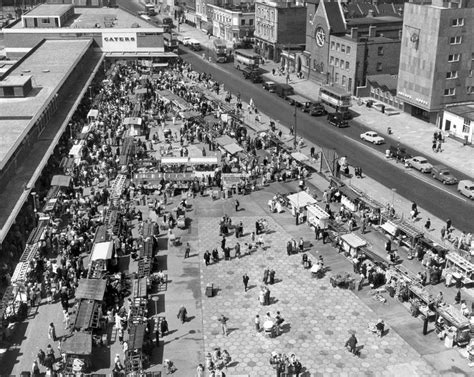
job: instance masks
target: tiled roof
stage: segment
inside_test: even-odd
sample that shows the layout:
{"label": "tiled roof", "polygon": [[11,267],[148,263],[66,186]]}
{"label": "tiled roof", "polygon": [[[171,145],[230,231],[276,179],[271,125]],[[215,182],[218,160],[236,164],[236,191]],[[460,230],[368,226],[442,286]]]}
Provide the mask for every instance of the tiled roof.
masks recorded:
{"label": "tiled roof", "polygon": [[325,2],[324,5],[328,19],[332,34],[333,33],[344,33],[346,30],[344,21],[344,17],[339,6],[338,2]]}
{"label": "tiled roof", "polygon": [[385,74],[382,74],[378,75],[372,75],[367,77],[367,81],[374,87],[380,88],[384,91],[389,91],[392,95],[396,95],[397,89],[398,76],[396,75]]}

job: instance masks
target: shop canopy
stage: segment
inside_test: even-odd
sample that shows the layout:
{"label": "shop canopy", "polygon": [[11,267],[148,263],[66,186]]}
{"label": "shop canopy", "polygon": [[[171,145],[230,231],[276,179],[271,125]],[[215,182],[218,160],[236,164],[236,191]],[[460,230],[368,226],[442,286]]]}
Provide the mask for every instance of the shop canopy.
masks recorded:
{"label": "shop canopy", "polygon": [[164,165],[177,165],[188,164],[189,160],[189,158],[187,157],[162,157],[161,160],[161,164]]}
{"label": "shop canopy", "polygon": [[350,234],[345,234],[341,236],[342,241],[343,241],[353,248],[357,248],[356,249],[367,245],[366,241],[361,238],[355,234],[353,233],[348,233]]}
{"label": "shop canopy", "polygon": [[292,206],[299,208],[301,207],[305,207],[311,204],[315,204],[318,202],[313,197],[306,192],[304,191],[300,191],[300,192],[290,195],[287,197],[290,202]]}
{"label": "shop canopy", "polygon": [[394,223],[391,221],[389,220],[387,221],[381,225],[381,228],[389,234],[393,235],[394,236],[396,235],[398,230],[398,226]]}
{"label": "shop canopy", "polygon": [[231,137],[227,135],[224,135],[217,138],[216,139],[216,143],[221,146],[223,147],[227,145],[236,143],[236,140]]}
{"label": "shop canopy", "polygon": [[224,146],[224,149],[231,155],[237,154],[238,153],[244,150],[242,149],[244,148],[240,147],[237,143],[231,143],[233,144],[228,144]]}
{"label": "shop canopy", "polygon": [[106,260],[111,259],[113,250],[113,242],[109,241],[110,242],[102,242],[94,244],[92,251],[91,261],[100,260]]}
{"label": "shop canopy", "polygon": [[63,342],[61,344],[61,351],[68,355],[81,355],[88,356],[92,354],[92,334],[83,332],[75,332],[72,336],[63,338]]}
{"label": "shop canopy", "polygon": [[209,156],[207,157],[192,157],[189,159],[189,163],[195,165],[216,165],[218,164],[218,160],[217,156]]}
{"label": "shop canopy", "polygon": [[124,125],[142,125],[142,118],[140,117],[128,117],[124,119],[123,124]]}
{"label": "shop canopy", "polygon": [[329,219],[330,217],[330,215],[320,207],[316,204],[312,204],[314,205],[310,205],[307,207],[308,215],[310,215],[314,216],[319,219]]}
{"label": "shop canopy", "polygon": [[81,279],[75,293],[75,299],[84,299],[89,300],[102,301],[104,297],[106,286],[106,280],[96,279]]}
{"label": "shop canopy", "polygon": [[98,110],[96,109],[90,109],[88,113],[87,118],[90,121],[95,120],[98,116]]}
{"label": "shop canopy", "polygon": [[69,187],[71,183],[71,178],[70,176],[62,175],[54,175],[51,181],[51,186]]}
{"label": "shop canopy", "polygon": [[310,159],[305,155],[299,152],[295,152],[291,154],[292,158],[300,162],[302,162]]}

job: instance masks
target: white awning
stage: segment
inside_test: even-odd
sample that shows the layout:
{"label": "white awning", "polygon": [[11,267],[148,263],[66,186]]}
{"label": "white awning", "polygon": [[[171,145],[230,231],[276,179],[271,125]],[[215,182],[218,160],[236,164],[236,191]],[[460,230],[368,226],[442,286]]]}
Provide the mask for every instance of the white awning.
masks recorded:
{"label": "white awning", "polygon": [[319,219],[329,219],[330,217],[330,215],[320,207],[318,205],[314,204],[312,205],[310,205],[307,207],[308,215],[312,215],[318,218]]}
{"label": "white awning", "polygon": [[223,147],[229,154],[233,155],[239,152],[243,151],[243,147],[242,149],[238,144],[234,143],[226,145]]}
{"label": "white awning", "polygon": [[192,157],[189,159],[189,163],[191,164],[198,165],[202,164],[203,165],[217,165],[218,163],[218,158],[215,156],[211,156],[207,157]]}
{"label": "white awning", "polygon": [[341,240],[348,244],[350,247],[355,248],[359,248],[364,246],[367,244],[365,240],[361,239],[360,237],[353,233],[348,233],[350,234],[345,234],[341,236]]}
{"label": "white awning", "polygon": [[388,221],[381,225],[381,228],[387,232],[388,233],[394,236],[396,235],[398,227],[393,223],[389,221]]}
{"label": "white awning", "polygon": [[80,158],[81,156],[82,149],[83,145],[84,144],[80,143],[72,146],[70,150],[69,155],[74,157],[75,158]]}
{"label": "white awning", "polygon": [[300,162],[305,161],[310,159],[305,155],[299,152],[295,152],[291,154],[291,155],[294,159]]}
{"label": "white awning", "polygon": [[98,110],[96,109],[92,109],[90,110],[89,111],[87,116],[88,120],[89,118],[93,118],[94,121],[98,116]]}
{"label": "white awning", "polygon": [[109,241],[110,242],[105,242],[95,243],[93,247],[91,258],[91,261],[100,260],[106,260],[111,259],[112,255],[113,247],[113,242]]}
{"label": "white awning", "polygon": [[142,118],[140,117],[128,117],[124,119],[123,124],[126,125],[141,125],[142,123]]}
{"label": "white awning", "polygon": [[188,164],[189,162],[189,158],[187,157],[164,157],[162,158],[161,159],[161,163],[162,165],[171,164]]}
{"label": "white awning", "polygon": [[307,206],[311,204],[315,204],[318,202],[313,197],[306,192],[305,191],[301,191],[299,192],[288,196],[288,200],[290,201],[291,205],[298,208]]}

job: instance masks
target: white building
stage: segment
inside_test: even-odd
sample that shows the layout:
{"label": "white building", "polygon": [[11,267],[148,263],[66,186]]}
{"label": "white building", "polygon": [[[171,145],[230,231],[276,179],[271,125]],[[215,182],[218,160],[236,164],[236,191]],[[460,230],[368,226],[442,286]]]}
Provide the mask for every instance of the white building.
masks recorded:
{"label": "white building", "polygon": [[461,139],[470,144],[472,143],[473,139],[474,113],[474,104],[469,104],[457,105],[446,107],[443,112],[440,125],[442,130],[449,133],[453,137]]}
{"label": "white building", "polygon": [[207,7],[212,9],[213,35],[229,42],[233,42],[234,43],[248,38],[252,38],[254,33],[255,8],[253,4],[247,3],[242,3],[237,6],[226,6],[222,7],[208,4]]}

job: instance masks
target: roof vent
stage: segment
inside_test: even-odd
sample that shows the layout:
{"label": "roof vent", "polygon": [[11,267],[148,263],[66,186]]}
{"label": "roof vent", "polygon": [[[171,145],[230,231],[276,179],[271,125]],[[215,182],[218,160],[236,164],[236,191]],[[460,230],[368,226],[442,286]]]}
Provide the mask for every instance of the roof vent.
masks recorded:
{"label": "roof vent", "polygon": [[42,71],[43,73],[47,73],[51,71],[48,69],[43,69]]}

